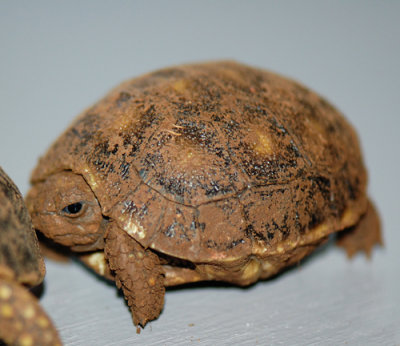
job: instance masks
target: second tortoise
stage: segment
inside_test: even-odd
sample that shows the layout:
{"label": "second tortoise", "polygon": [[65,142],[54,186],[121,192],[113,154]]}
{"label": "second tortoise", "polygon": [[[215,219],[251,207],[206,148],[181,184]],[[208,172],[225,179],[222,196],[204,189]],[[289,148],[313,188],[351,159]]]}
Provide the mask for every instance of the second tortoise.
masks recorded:
{"label": "second tortoise", "polygon": [[54,346],[61,345],[61,341],[54,325],[33,294],[28,291],[28,287],[39,285],[43,280],[45,273],[45,264],[39,248],[39,244],[28,213],[21,194],[17,187],[0,166],[0,346],[4,341],[7,345],[28,346],[38,345],[45,346],[50,345]]}

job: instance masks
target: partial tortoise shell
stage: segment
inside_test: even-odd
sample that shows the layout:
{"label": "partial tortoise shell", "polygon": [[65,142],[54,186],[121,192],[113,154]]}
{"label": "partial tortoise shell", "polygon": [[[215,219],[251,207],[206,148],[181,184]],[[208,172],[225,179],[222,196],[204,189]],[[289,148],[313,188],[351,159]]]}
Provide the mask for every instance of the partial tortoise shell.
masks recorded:
{"label": "partial tortoise shell", "polygon": [[43,258],[40,251],[36,235],[32,227],[31,220],[26,208],[22,197],[17,187],[0,166],[0,277],[7,277],[22,284],[32,286],[40,284],[43,280],[45,273],[45,267]]}
{"label": "partial tortoise shell", "polygon": [[4,342],[8,345],[50,345],[54,346],[62,344],[56,329],[49,318],[36,299],[24,286],[34,286],[42,283],[45,273],[45,265],[39,247],[37,238],[32,226],[31,219],[20,192],[13,182],[0,167],[0,345]]}

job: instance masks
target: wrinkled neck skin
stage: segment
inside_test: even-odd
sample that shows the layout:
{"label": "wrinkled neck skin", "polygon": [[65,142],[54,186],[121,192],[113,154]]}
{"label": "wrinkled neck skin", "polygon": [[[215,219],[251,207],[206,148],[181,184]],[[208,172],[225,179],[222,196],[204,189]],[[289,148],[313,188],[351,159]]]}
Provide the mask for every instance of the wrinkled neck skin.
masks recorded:
{"label": "wrinkled neck skin", "polygon": [[99,250],[103,250],[104,248],[105,242],[105,238],[107,233],[107,229],[110,221],[107,219],[103,217],[103,219],[100,225],[98,233],[97,232],[98,237],[96,241],[94,243],[90,244],[82,245],[78,245],[72,246],[70,247],[72,251],[81,252],[89,252]]}

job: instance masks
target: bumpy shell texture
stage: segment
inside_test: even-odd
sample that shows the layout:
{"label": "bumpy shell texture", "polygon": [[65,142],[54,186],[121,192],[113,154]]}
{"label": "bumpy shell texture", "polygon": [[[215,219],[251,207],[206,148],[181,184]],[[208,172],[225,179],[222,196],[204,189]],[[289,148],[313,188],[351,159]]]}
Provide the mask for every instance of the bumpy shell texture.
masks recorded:
{"label": "bumpy shell texture", "polygon": [[32,177],[33,184],[56,172],[70,170],[83,176],[97,197],[104,215],[111,217],[129,234],[143,245],[167,254],[197,262],[215,262],[240,258],[251,255],[266,256],[302,244],[316,242],[330,233],[355,224],[366,209],[366,175],[361,156],[357,137],[353,129],[338,111],[321,97],[298,83],[275,74],[233,62],[216,62],[203,64],[181,66],[162,70],[125,82],[77,118],[72,125],[54,144],[41,160]]}
{"label": "bumpy shell texture", "polygon": [[26,208],[22,197],[17,187],[0,167],[0,276],[14,276],[11,278],[23,284],[34,285],[39,284],[43,279],[45,272],[44,262],[40,252],[36,235],[32,227],[30,217]]}

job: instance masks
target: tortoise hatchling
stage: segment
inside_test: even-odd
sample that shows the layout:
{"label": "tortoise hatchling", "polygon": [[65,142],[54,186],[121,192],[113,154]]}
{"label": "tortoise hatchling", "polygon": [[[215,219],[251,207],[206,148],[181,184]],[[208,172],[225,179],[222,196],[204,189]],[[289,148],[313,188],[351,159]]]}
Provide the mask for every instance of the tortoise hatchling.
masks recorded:
{"label": "tortoise hatchling", "polygon": [[134,323],[141,326],[158,317],[163,307],[165,287],[204,280],[217,280],[243,286],[271,276],[307,256],[332,233],[351,228],[341,242],[350,252],[364,250],[369,253],[374,244],[380,242],[378,217],[366,194],[367,177],[355,131],[337,110],[321,97],[298,83],[269,72],[228,61],[180,66],[157,71],[123,83],[76,119],[41,159],[32,176],[32,187],[27,199],[35,228],[53,240],[78,252],[90,252],[85,261],[100,274],[112,276],[123,292],[132,313]]}
{"label": "tortoise hatchling", "polygon": [[35,298],[23,285],[34,286],[40,284],[43,280],[45,272],[45,264],[40,253],[36,235],[32,227],[31,220],[20,193],[16,186],[0,167],[0,340],[7,344],[28,346],[33,345],[62,345],[57,333],[52,323]]}

